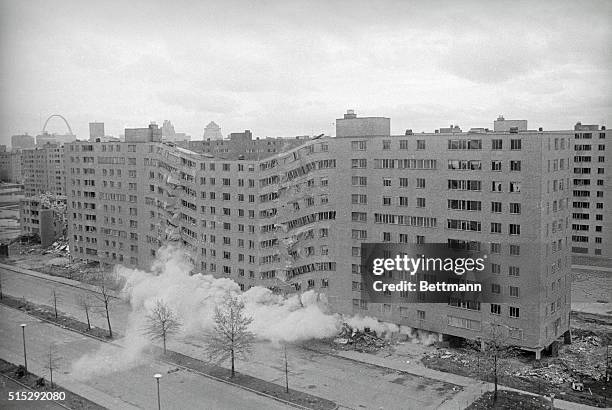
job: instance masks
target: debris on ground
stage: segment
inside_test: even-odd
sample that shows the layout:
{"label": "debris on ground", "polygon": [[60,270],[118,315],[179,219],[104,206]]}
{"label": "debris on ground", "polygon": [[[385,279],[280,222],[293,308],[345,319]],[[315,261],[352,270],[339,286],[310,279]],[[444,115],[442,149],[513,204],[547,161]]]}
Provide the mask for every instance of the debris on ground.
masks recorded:
{"label": "debris on ground", "polygon": [[354,350],[362,352],[371,352],[380,349],[389,345],[389,342],[384,339],[377,336],[376,332],[366,327],[363,331],[355,328],[346,323],[343,323],[341,331],[333,341],[337,348],[344,350]]}

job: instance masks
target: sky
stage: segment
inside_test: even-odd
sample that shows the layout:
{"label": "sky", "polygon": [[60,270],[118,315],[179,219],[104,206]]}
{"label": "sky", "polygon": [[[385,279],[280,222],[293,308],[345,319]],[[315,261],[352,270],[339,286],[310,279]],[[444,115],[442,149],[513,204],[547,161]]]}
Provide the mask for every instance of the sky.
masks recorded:
{"label": "sky", "polygon": [[[177,132],[184,132],[199,140],[207,123],[215,120],[225,134],[250,129],[257,136],[334,135],[334,121],[350,108],[360,116],[390,116],[392,133],[402,135],[407,128],[420,132],[456,124],[465,129],[490,126],[500,113],[507,119],[528,119],[530,128],[569,129],[577,122],[609,125],[612,114],[612,2],[591,0],[573,1],[417,1],[371,0],[367,1],[223,0],[124,1],[4,0],[0,3],[0,144],[8,144],[11,135],[25,133],[37,135],[50,114],[64,115],[79,138],[88,139],[88,122],[104,121],[107,135],[119,136],[125,128],[145,127],[152,121],[171,120]],[[66,126],[55,117],[46,126],[49,132],[65,133]]]}

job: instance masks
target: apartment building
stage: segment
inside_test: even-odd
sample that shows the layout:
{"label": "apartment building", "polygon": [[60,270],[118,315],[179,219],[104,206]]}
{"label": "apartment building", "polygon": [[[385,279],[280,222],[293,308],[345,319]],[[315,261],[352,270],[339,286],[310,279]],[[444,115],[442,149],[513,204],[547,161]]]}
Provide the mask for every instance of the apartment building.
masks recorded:
{"label": "apartment building", "polygon": [[5,149],[0,151],[0,181],[7,182],[16,183],[20,183],[23,181],[22,176],[21,160],[22,156],[21,150],[15,150],[7,151]]}
{"label": "apartment building", "polygon": [[[389,136],[386,118],[360,127],[351,114],[350,131],[342,130],[343,137],[291,140],[291,145],[259,145],[259,152],[242,153],[228,146],[225,158],[161,142],[158,126],[127,133],[125,143],[77,142],[65,145],[70,249],[75,258],[147,268],[160,246],[171,240],[183,244],[196,271],[234,279],[244,290],[259,284],[281,292],[299,292],[312,289],[325,293],[334,312],[368,315],[386,321],[441,334],[473,339],[483,335],[493,320],[509,328],[516,344],[539,353],[569,330],[570,284],[570,189],[573,132],[551,132],[510,129],[502,131],[473,130]],[[360,248],[361,242],[418,243],[442,243],[486,252],[495,283],[494,292],[510,297],[511,303],[500,305],[469,301],[435,304],[372,303],[362,298]],[[253,140],[250,134],[242,133],[237,144],[248,147]],[[373,123],[378,133],[369,135]]]}
{"label": "apartment building", "polygon": [[606,154],[610,148],[609,142],[610,136],[605,126],[593,125],[585,125],[578,123],[574,126],[573,143],[573,164],[572,227],[572,252],[574,256],[579,256],[582,261],[590,259],[612,259],[612,213],[610,209],[612,202],[612,168],[610,158]]}
{"label": "apartment building", "polygon": [[22,174],[25,191],[25,196],[33,196],[49,192],[55,195],[63,196],[65,192],[64,146],[57,144],[47,143],[32,149],[22,150],[21,160]]}
{"label": "apartment building", "polygon": [[54,241],[65,233],[66,229],[65,207],[66,201],[66,197],[43,194],[32,196],[25,198],[20,201],[20,219],[21,233],[24,235],[38,235],[42,246],[45,247],[51,245]]}

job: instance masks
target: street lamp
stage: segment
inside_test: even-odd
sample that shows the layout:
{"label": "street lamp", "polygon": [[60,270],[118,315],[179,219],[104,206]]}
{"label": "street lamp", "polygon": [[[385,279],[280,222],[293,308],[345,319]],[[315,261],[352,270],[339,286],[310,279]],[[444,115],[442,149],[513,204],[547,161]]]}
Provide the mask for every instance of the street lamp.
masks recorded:
{"label": "street lamp", "polygon": [[25,330],[26,324],[21,324],[22,332],[23,346],[24,362],[24,366],[27,374],[27,356],[26,349]]}
{"label": "street lamp", "polygon": [[155,380],[156,378],[157,386],[157,394],[158,410],[161,410],[160,395],[160,380],[162,376],[162,375],[158,373],[154,375]]}

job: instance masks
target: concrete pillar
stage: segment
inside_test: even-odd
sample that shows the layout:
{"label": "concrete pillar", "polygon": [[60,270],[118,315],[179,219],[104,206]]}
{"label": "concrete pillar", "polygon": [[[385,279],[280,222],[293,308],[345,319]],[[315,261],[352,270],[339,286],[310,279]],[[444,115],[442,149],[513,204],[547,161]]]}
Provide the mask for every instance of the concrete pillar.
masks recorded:
{"label": "concrete pillar", "polygon": [[442,333],[438,333],[438,342],[443,342],[443,335]]}
{"label": "concrete pillar", "polygon": [[536,350],[535,352],[536,360],[541,360],[541,358],[542,350]]}
{"label": "concrete pillar", "polygon": [[481,351],[485,351],[486,350],[486,346],[485,341],[481,339],[480,343],[480,347]]}
{"label": "concrete pillar", "polygon": [[564,340],[564,344],[567,344],[565,345],[571,344],[571,330],[567,330],[563,335]]}

